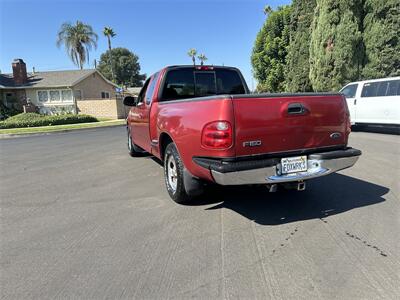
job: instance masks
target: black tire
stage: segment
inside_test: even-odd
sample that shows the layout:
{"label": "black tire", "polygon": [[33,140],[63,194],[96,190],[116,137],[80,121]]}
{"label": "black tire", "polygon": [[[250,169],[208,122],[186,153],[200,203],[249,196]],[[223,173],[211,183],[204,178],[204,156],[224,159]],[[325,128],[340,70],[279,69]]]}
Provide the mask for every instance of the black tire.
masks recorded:
{"label": "black tire", "polygon": [[139,147],[134,144],[132,140],[130,129],[131,128],[127,127],[128,143],[128,148],[130,156],[135,157],[141,156],[143,154],[143,150],[142,152]]}
{"label": "black tire", "polygon": [[184,184],[184,166],[176,147],[174,143],[169,143],[166,148],[164,158],[164,175],[165,183],[168,193],[172,199],[176,202],[180,204],[185,204],[190,202],[191,198],[186,192]]}

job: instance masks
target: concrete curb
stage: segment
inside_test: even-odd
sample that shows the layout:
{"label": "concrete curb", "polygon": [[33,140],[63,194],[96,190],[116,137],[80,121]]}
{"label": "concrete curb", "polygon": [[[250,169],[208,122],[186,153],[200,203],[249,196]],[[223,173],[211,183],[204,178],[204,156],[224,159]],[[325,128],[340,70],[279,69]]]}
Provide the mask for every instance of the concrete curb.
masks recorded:
{"label": "concrete curb", "polygon": [[0,139],[23,138],[24,137],[40,136],[56,134],[60,134],[74,131],[93,130],[99,129],[106,128],[121,126],[127,126],[124,124],[111,124],[106,126],[91,127],[81,128],[63,129],[47,132],[43,132],[23,133],[3,134],[0,134]]}

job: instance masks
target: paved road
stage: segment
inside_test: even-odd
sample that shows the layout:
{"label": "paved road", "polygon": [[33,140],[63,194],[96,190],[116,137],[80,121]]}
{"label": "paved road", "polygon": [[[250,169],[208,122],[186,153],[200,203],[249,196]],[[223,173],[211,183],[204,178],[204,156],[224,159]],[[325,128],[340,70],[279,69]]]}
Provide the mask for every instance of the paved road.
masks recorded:
{"label": "paved road", "polygon": [[357,132],[352,134],[350,145],[363,150],[364,154],[355,167],[330,176],[312,181],[304,192],[269,194],[262,188],[240,188],[218,189],[194,206],[179,206],[170,200],[164,188],[161,166],[150,158],[130,158],[125,148],[125,134],[122,127],[14,139],[0,140],[1,162],[1,297],[8,299],[80,298],[84,299],[125,298],[240,298],[277,299],[299,298],[304,299],[400,299],[400,192],[399,182],[400,136]]}

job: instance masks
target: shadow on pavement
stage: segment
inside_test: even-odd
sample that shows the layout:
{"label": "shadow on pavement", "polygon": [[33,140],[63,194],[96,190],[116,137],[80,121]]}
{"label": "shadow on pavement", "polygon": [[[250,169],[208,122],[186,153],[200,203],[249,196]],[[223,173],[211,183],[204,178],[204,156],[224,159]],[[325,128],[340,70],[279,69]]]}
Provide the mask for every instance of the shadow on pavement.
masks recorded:
{"label": "shadow on pavement", "polygon": [[207,208],[207,210],[214,210],[223,208],[230,209],[255,222],[262,225],[276,225],[293,222],[311,219],[321,219],[330,215],[334,215],[358,208],[379,203],[385,201],[382,196],[388,193],[389,189],[385,187],[351,177],[339,174],[334,174],[327,176],[312,180],[307,182],[307,189],[301,192],[293,191],[279,191],[275,193],[269,193],[266,188],[261,186],[231,187],[223,187],[213,188],[214,191],[204,196],[210,200],[206,202],[201,199],[197,205],[219,203],[217,205]]}
{"label": "shadow on pavement", "polygon": [[382,126],[362,125],[353,125],[351,129],[354,132],[363,132],[378,133],[396,135],[400,135],[400,126]]}

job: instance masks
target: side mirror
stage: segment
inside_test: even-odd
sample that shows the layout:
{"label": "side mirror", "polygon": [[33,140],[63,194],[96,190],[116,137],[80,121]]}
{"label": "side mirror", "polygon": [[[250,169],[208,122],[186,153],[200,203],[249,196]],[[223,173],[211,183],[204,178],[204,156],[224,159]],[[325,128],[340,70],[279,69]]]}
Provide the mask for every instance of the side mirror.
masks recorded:
{"label": "side mirror", "polygon": [[123,101],[123,104],[126,106],[136,106],[136,99],[138,98],[130,96],[126,96]]}

